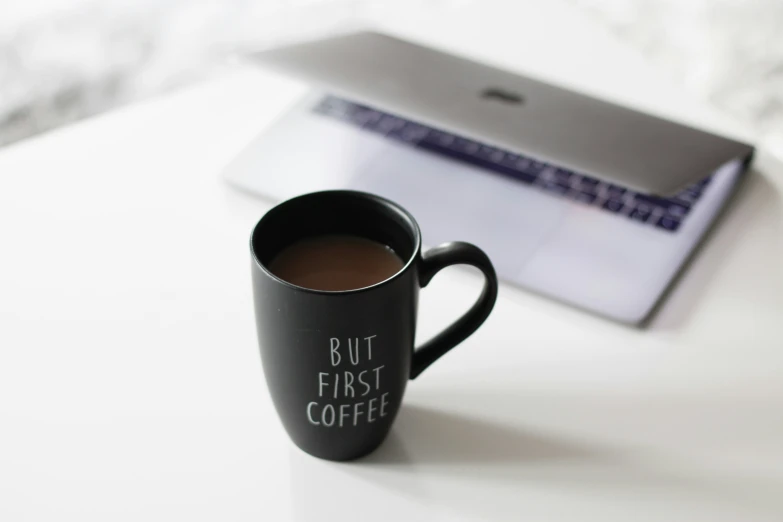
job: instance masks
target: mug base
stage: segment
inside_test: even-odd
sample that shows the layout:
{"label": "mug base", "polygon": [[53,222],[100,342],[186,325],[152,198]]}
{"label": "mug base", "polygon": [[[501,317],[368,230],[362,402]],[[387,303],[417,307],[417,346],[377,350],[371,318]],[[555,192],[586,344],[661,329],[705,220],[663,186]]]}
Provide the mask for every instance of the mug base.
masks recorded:
{"label": "mug base", "polygon": [[300,450],[309,455],[324,460],[338,462],[348,462],[358,460],[369,455],[379,448],[385,442],[386,436],[377,441],[373,442],[355,450],[342,452],[326,451],[322,452],[314,449],[309,449],[295,444]]}

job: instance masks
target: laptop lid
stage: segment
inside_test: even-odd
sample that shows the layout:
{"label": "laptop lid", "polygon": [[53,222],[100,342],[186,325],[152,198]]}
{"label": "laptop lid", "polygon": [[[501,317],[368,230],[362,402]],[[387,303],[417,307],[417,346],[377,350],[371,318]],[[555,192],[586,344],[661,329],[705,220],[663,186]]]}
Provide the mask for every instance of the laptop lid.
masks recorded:
{"label": "laptop lid", "polygon": [[517,74],[384,34],[373,32],[358,32],[251,53],[251,61],[307,81],[341,96],[438,128],[576,170],[641,192],[668,195],[704,178],[730,160],[752,156],[753,146],[627,108]]}

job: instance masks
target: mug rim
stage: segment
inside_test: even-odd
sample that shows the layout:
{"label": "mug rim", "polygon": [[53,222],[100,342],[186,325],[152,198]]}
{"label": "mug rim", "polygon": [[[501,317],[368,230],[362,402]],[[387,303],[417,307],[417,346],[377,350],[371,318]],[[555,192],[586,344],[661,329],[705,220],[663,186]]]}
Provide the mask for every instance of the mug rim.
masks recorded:
{"label": "mug rim", "polygon": [[[254,263],[266,275],[278,283],[295,290],[313,294],[328,295],[342,295],[355,294],[376,289],[392,282],[403,275],[413,265],[420,254],[421,248],[421,232],[417,222],[410,212],[395,202],[378,195],[362,191],[339,189],[341,190],[327,190],[311,192],[299,195],[278,203],[264,213],[253,228],[250,237],[250,248]],[[384,206],[401,215],[410,227],[413,234],[413,248],[410,256],[404,263],[403,267],[391,276],[371,285],[354,289],[340,290],[322,290],[309,288],[291,283],[275,275],[261,262],[254,247],[254,239],[259,228],[272,212],[300,200],[329,195],[338,196],[356,197],[371,201],[377,205]]]}

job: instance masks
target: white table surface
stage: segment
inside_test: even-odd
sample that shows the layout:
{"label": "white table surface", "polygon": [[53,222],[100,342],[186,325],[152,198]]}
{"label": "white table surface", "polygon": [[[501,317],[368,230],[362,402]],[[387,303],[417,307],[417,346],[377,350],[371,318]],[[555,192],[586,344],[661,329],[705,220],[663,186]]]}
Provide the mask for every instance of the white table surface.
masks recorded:
{"label": "white table surface", "polygon": [[[235,191],[220,181],[220,168],[304,87],[274,76],[240,70],[219,79],[0,150],[0,521],[338,520],[389,521],[539,520],[764,522],[783,519],[783,165],[762,152],[755,173],[648,330],[629,329],[505,285],[487,325],[409,386],[404,406],[389,439],[374,455],[355,463],[337,464],[312,459],[291,445],[276,417],[264,385],[253,325],[248,244],[249,229],[271,203]],[[394,30],[614,99],[710,126],[727,122],[659,80],[630,53],[554,2],[534,7],[522,1],[518,12],[489,16],[473,9],[434,23],[429,16],[384,21]],[[452,320],[478,293],[480,277],[457,268],[440,274],[422,294],[420,338],[426,338]]]}

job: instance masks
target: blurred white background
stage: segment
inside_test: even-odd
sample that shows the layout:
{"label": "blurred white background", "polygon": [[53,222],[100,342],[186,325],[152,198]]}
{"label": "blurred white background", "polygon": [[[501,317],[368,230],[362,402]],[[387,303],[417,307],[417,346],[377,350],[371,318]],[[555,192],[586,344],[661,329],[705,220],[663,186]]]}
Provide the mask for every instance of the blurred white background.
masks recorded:
{"label": "blurred white background", "polygon": [[[468,4],[480,5],[482,0],[15,0],[0,0],[0,145],[7,144],[132,101],[138,100],[219,73],[223,66],[218,52],[227,48],[250,47],[335,28],[369,14],[383,15],[384,10],[408,9],[413,17],[419,9],[459,9]],[[646,56],[653,65],[699,97],[709,101],[755,129],[765,146],[783,152],[783,3],[779,0],[566,0],[575,9],[580,10]],[[553,37],[569,38],[552,27]]]}

